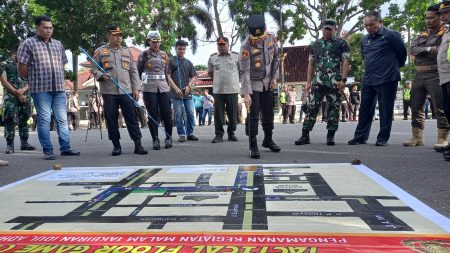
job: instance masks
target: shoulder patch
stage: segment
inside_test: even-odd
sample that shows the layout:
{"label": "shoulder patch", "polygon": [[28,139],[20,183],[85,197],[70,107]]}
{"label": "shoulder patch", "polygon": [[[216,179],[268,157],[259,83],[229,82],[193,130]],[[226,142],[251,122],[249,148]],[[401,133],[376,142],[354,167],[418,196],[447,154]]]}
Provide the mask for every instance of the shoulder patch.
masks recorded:
{"label": "shoulder patch", "polygon": [[109,50],[105,47],[103,47],[102,50],[101,54],[104,55],[105,55],[109,54]]}
{"label": "shoulder patch", "polygon": [[242,55],[242,59],[246,59],[250,57],[250,52],[248,50],[244,49],[243,48],[241,55]]}

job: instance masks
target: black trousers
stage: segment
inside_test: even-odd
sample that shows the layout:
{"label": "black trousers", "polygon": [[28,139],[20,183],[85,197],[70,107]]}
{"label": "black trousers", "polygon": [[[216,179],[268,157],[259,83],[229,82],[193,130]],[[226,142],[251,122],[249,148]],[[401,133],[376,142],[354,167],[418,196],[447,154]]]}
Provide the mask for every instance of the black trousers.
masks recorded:
{"label": "black trousers", "polygon": [[448,121],[450,122],[450,82],[441,85],[442,95],[442,103],[444,112]]}
{"label": "black trousers", "polygon": [[389,82],[376,86],[362,86],[361,95],[361,103],[358,124],[353,138],[360,141],[367,141],[369,137],[372,122],[375,112],[377,100],[378,100],[380,117],[380,130],[377,137],[378,141],[389,141],[392,124],[394,104],[397,92],[398,81],[393,82]]}
{"label": "black trousers", "polygon": [[253,94],[250,94],[251,100],[250,113],[247,113],[246,124],[246,135],[251,136],[257,136],[258,132],[258,125],[260,114],[261,114],[262,127],[266,135],[267,134],[272,134],[274,127],[274,95],[272,91],[262,91],[264,92],[253,91]]}
{"label": "black trousers", "polygon": [[[161,93],[143,92],[143,97],[145,105],[149,114],[153,119],[153,120],[149,118],[148,121],[149,129],[153,140],[158,139],[159,117],[163,121],[166,134],[166,138],[171,138],[172,134],[173,124],[172,126],[171,114],[170,93],[168,92]],[[160,115],[157,115],[159,111]]]}
{"label": "black trousers", "polygon": [[133,141],[140,140],[142,137],[139,127],[138,117],[137,117],[134,104],[128,96],[123,94],[121,95],[104,94],[102,95],[104,102],[104,111],[107,127],[109,139],[114,142],[120,140],[120,135],[118,122],[119,114],[119,106],[121,110],[130,136]]}
{"label": "black trousers", "polygon": [[214,94],[214,106],[215,136],[224,136],[224,129],[223,125],[225,124],[225,111],[228,118],[228,124],[227,131],[228,135],[233,135],[236,130],[237,126],[238,99],[238,94],[237,93],[233,94]]}
{"label": "black trousers", "polygon": [[80,113],[78,112],[68,112],[68,123],[69,127],[72,126],[73,130],[77,130],[79,127],[80,117]]}
{"label": "black trousers", "polygon": [[407,119],[408,117],[408,111],[411,106],[410,100],[403,100],[403,115],[404,119]]}

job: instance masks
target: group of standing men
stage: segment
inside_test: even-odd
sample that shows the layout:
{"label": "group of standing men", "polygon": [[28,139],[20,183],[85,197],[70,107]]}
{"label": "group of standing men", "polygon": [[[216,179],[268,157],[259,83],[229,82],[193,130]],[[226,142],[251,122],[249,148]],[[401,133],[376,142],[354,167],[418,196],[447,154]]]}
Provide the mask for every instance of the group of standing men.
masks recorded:
{"label": "group of standing men", "polygon": [[[138,59],[134,59],[129,49],[121,46],[122,34],[120,27],[112,25],[107,28],[108,44],[95,50],[93,58],[103,69],[93,67],[92,71],[100,86],[109,138],[113,144],[112,156],[119,156],[122,152],[118,127],[119,107],[123,113],[129,134],[135,145],[134,153],[144,155],[149,152],[140,144],[142,136],[135,109],[141,92],[148,115],[150,132],[152,136],[154,150],[161,149],[158,134],[160,118],[164,125],[164,148],[172,148],[172,107],[173,107],[179,142],[199,140],[194,134],[194,104],[192,100],[192,91],[196,78],[196,72],[191,62],[184,57],[187,43],[181,39],[175,43],[176,56],[169,58],[167,54],[160,50],[161,36],[158,31],[150,31],[147,36],[146,44],[149,48],[142,53]],[[239,92],[243,93],[247,114],[245,131],[249,138],[249,156],[256,159],[260,157],[257,140],[260,119],[265,136],[261,146],[279,153],[281,149],[273,140],[274,118],[274,91],[277,87],[279,63],[279,49],[275,36],[267,32],[263,15],[250,16],[247,22],[250,35],[242,44],[240,53],[229,52],[228,38],[222,37],[217,39],[218,53],[212,54],[208,62],[208,73],[213,79],[213,86],[215,114],[215,136],[212,143],[223,142],[225,113],[229,121],[227,132],[229,141],[239,141],[235,135]],[[44,152],[44,159],[55,159],[49,131],[51,110],[54,114],[57,122],[61,155],[77,156],[81,153],[71,150],[68,132],[66,100],[64,88],[64,66],[67,62],[64,48],[60,42],[51,38],[53,30],[50,18],[42,15],[36,19],[37,35],[25,40],[19,47],[16,59],[20,76],[9,75],[6,83],[16,80],[13,85],[5,85],[7,92],[15,97],[18,104],[11,103],[11,107],[26,106],[16,112],[29,115],[29,90],[36,106],[38,117],[38,136]],[[376,146],[386,146],[389,139],[392,124],[394,103],[400,74],[399,69],[406,61],[406,49],[399,34],[382,26],[380,13],[373,11],[365,15],[364,24],[368,33],[362,40],[361,48],[365,66],[365,73],[362,86],[360,115],[354,138],[347,143],[353,145],[365,144],[368,138],[377,101],[380,107],[380,130],[376,142]],[[325,20],[322,26],[323,37],[311,44],[305,91],[310,94],[301,136],[294,144],[301,145],[310,143],[309,132],[313,129],[321,103],[324,98],[329,102],[327,145],[335,145],[334,137],[338,127],[340,109],[349,69],[350,50],[346,41],[336,37],[336,20]],[[423,85],[411,90],[411,97],[419,96],[417,105],[413,105],[413,144],[422,145],[421,132],[423,128],[418,112],[423,106],[424,90],[431,94],[435,109],[439,112],[439,93],[435,86],[437,81],[436,70],[438,70],[441,87],[443,112],[450,119],[450,64],[447,55],[449,33],[433,15],[441,16],[443,22],[448,23],[450,16],[450,1],[445,1],[438,6],[430,7],[427,13],[428,34],[420,34],[411,50],[416,56],[418,74],[414,83]],[[442,116],[438,120],[439,140],[448,137],[448,122]],[[19,131],[22,143],[21,149],[30,150],[35,148],[27,143],[28,133],[24,130]],[[13,150],[13,136],[7,135],[8,147]],[[450,154],[446,150],[444,157],[450,161]],[[143,85],[141,79],[142,73],[146,73]],[[449,150],[442,142],[440,148]],[[9,69],[2,64],[2,70]]]}

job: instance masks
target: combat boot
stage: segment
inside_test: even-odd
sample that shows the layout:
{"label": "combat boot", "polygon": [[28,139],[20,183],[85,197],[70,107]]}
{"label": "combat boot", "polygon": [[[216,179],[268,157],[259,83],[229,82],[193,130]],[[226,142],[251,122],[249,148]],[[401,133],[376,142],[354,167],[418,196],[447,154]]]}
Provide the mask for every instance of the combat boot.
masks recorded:
{"label": "combat boot", "polygon": [[268,148],[273,152],[280,152],[281,150],[281,148],[277,145],[274,142],[272,138],[272,133],[265,133],[265,136],[261,147]]}
{"label": "combat boot", "polygon": [[334,146],[335,144],[334,138],[336,130],[328,130],[326,139],[327,139],[326,145],[327,144],[329,146]]}
{"label": "combat boot", "polygon": [[438,152],[444,152],[448,145],[448,136],[449,134],[448,129],[438,129],[438,137],[437,142],[438,143],[434,144],[434,149]]}
{"label": "combat boot", "polygon": [[153,150],[160,150],[160,142],[159,138],[155,138],[157,139],[153,139]]}
{"label": "combat boot", "polygon": [[248,137],[250,138],[249,151],[250,158],[257,159],[261,158],[260,157],[260,153],[258,148],[256,136],[251,136],[253,137]]}
{"label": "combat boot", "polygon": [[309,131],[304,129],[302,129],[302,135],[296,142],[295,140],[295,145],[301,145],[310,144],[311,142],[310,143]]}
{"label": "combat boot", "polygon": [[7,140],[7,144],[5,152],[5,154],[10,154],[14,153],[14,140]]}
{"label": "combat boot", "polygon": [[423,136],[423,130],[419,128],[415,127],[413,127],[412,130],[412,136],[410,140],[403,142],[403,145],[406,146],[412,146],[410,147],[417,146],[422,146],[424,145]]}
{"label": "combat boot", "polygon": [[138,139],[134,141],[135,143],[135,147],[134,152],[135,154],[144,155],[148,154],[148,150],[145,150],[141,144],[141,140],[139,139]]}
{"label": "combat boot", "polygon": [[28,138],[21,138],[21,143],[20,150],[35,150],[36,148],[28,143],[27,140],[28,142]]}

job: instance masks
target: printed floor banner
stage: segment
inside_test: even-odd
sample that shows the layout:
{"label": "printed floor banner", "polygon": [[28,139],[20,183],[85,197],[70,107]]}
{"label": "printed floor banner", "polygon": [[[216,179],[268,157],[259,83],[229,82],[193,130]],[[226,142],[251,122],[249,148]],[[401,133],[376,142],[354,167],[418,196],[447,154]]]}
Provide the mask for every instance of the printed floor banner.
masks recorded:
{"label": "printed floor banner", "polygon": [[91,252],[104,253],[108,252],[193,253],[263,253],[346,252],[450,252],[450,220],[436,212],[415,198],[363,165],[337,164],[268,164],[262,165],[220,165],[72,168],[50,171],[0,188],[0,252]]}

